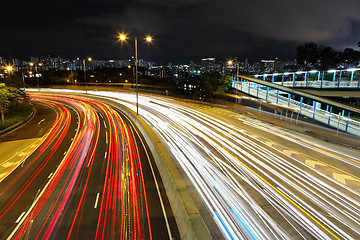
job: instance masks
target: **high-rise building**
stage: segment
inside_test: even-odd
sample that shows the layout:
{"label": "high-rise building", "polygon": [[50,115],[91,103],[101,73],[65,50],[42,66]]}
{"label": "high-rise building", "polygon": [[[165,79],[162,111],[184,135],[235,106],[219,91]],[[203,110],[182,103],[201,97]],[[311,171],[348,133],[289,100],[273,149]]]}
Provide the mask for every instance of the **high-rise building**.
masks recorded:
{"label": "high-rise building", "polygon": [[275,68],[275,60],[261,60],[261,70],[263,73],[267,73],[274,72]]}
{"label": "high-rise building", "polygon": [[215,58],[204,58],[203,60],[202,58],[201,65],[201,71],[204,72],[210,73],[211,72],[215,70]]}
{"label": "high-rise building", "polygon": [[30,61],[35,64],[38,63],[39,63],[39,58],[37,57],[32,57],[31,56]]}

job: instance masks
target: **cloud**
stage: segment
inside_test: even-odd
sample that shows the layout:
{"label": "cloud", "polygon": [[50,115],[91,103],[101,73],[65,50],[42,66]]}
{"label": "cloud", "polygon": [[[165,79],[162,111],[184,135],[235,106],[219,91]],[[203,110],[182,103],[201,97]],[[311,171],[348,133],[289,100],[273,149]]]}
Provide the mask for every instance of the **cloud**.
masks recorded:
{"label": "cloud", "polygon": [[[4,41],[22,44],[21,40],[31,42],[35,49],[42,49],[31,37],[20,38],[18,30],[28,33],[37,32],[44,49],[50,49],[52,45],[57,49],[76,49],[80,52],[90,48],[100,56],[109,57],[119,49],[114,38],[117,32],[126,32],[133,36],[140,37],[147,34],[153,34],[156,40],[152,49],[153,55],[164,59],[189,58],[207,56],[223,57],[230,56],[261,56],[265,57],[280,54],[286,57],[294,57],[296,46],[305,42],[312,41],[337,48],[345,47],[355,47],[360,38],[360,0],[345,0],[341,1],[323,0],[312,1],[308,0],[296,1],[275,0],[271,1],[259,0],[244,1],[236,0],[127,0],[120,1],[114,0],[80,0],[76,1],[64,0],[59,0],[51,4],[41,1],[40,5],[33,2],[24,4],[24,8],[17,9],[18,17],[3,30],[9,34],[0,39],[0,46],[11,46]],[[1,20],[9,19],[17,4],[8,3],[9,11],[0,16]],[[120,49],[124,55],[132,52]],[[58,40],[48,36],[60,35]],[[68,40],[65,36],[71,36],[72,44]]]}
{"label": "cloud", "polygon": [[144,4],[142,3],[149,4],[164,7],[175,8],[191,6],[198,5],[202,3],[206,3],[209,1],[205,0],[137,0],[136,2],[140,3],[138,4]]}
{"label": "cloud", "polygon": [[[276,40],[302,42],[305,41],[329,41],[338,39],[341,36],[350,32],[350,18],[360,19],[360,2],[355,0],[333,1],[312,1],[308,0],[298,1],[286,1],[282,0],[268,1],[254,0],[246,4],[239,1],[237,2],[226,0],[220,6],[214,2],[207,7],[208,15],[213,16],[209,19],[214,26],[225,26],[228,28],[236,29],[256,35],[260,37],[271,38]],[[216,12],[223,12],[228,17],[218,18]],[[216,8],[216,11],[212,11]]]}

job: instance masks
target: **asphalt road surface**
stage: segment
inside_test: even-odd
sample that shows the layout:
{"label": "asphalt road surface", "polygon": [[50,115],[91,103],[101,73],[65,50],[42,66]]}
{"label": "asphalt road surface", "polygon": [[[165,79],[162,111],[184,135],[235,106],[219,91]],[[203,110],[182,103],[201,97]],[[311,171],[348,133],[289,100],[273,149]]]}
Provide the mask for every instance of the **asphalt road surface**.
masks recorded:
{"label": "asphalt road surface", "polygon": [[[277,126],[275,119],[272,123],[261,121],[261,117],[255,117],[256,112],[249,114],[242,114],[217,107],[209,106],[163,97],[141,95],[139,99],[139,113],[153,128],[169,151],[177,161],[178,167],[182,170],[214,221],[221,231],[222,236],[212,233],[215,238],[244,239],[360,239],[360,192],[360,157],[359,150],[335,145]],[[89,93],[115,101],[135,111],[135,96],[131,93],[92,91]],[[213,232],[215,228],[209,219],[208,226]],[[322,127],[320,131],[328,132],[333,131]],[[287,124],[297,124],[288,118]]]}
{"label": "asphalt road surface", "polygon": [[1,138],[0,147],[1,156],[0,163],[0,239],[165,239],[178,239],[179,235],[160,177],[150,153],[142,138],[130,122],[119,112],[102,102],[85,97],[38,94],[31,94],[37,111],[33,119],[24,126],[6,136]]}

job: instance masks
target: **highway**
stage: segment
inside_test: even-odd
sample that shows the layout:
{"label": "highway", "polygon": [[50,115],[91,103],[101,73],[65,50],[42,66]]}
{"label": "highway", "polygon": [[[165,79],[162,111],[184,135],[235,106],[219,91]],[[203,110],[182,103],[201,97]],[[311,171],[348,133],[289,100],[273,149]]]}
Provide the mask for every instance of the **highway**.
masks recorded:
{"label": "highway", "polygon": [[148,148],[134,126],[117,110],[98,100],[77,96],[30,93],[37,110],[35,116],[27,125],[2,138],[0,144],[0,149],[5,153],[6,146],[10,153],[1,158],[0,187],[0,239],[166,239],[179,238],[179,234],[165,193],[163,191],[162,183]]}
{"label": "highway", "polygon": [[[141,95],[139,99],[139,115],[152,126],[191,182],[226,239],[360,239],[360,197],[359,193],[360,187],[359,171],[360,164],[359,151],[346,148],[335,148],[324,141],[316,140],[283,129],[243,114],[238,114],[218,108],[162,97]],[[135,111],[135,98],[133,94],[118,92],[90,91],[89,93],[115,101]]]}

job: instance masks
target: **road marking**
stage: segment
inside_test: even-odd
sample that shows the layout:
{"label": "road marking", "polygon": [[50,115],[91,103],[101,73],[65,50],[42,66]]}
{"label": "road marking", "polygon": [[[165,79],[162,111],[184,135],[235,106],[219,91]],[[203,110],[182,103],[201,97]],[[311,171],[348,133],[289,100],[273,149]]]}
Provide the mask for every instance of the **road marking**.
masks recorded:
{"label": "road marking", "polygon": [[65,151],[63,155],[66,155],[67,151]]}
{"label": "road marking", "polygon": [[0,183],[2,181],[2,177],[6,175],[7,173],[6,171],[5,173],[1,173],[0,176],[0,180],[1,178]]}
{"label": "road marking", "polygon": [[[155,175],[154,169],[151,162],[149,154],[147,150],[144,142],[141,137],[139,132],[138,132],[137,128],[135,128],[134,124],[124,113],[124,117],[129,120],[129,122],[138,136],[141,143],[144,149],[147,156],[147,159],[151,170],[156,188],[160,202],[161,207],[163,214],[169,238],[169,240],[171,240],[173,239],[167,216],[165,208],[162,197],[160,191],[156,176]],[[125,180],[126,182],[126,177]],[[125,187],[126,189],[126,184]]]}
{"label": "road marking", "polygon": [[316,166],[316,165],[321,166],[329,166],[327,165],[317,161],[309,160],[305,160],[305,163],[313,168],[317,167]]}
{"label": "road marking", "polygon": [[13,162],[5,162],[7,163],[3,163],[2,166],[2,167],[7,168],[13,165]]}
{"label": "road marking", "polygon": [[16,154],[18,155],[16,156],[22,157],[26,155],[28,153],[26,152],[21,152]]}
{"label": "road marking", "polygon": [[19,223],[22,218],[25,214],[27,212],[22,212],[22,213],[15,222],[16,224]]}
{"label": "road marking", "polygon": [[39,121],[38,125],[40,125],[44,120],[45,122],[45,119],[41,119],[43,120]]}
{"label": "road marking", "polygon": [[105,152],[105,154],[104,158],[107,158],[107,152]]}
{"label": "road marking", "polygon": [[340,173],[333,173],[333,178],[342,183],[346,185],[347,184],[346,180],[358,181],[360,180],[349,175]]}
{"label": "road marking", "polygon": [[108,134],[106,130],[106,144],[108,144]]}
{"label": "road marking", "polygon": [[94,207],[96,210],[98,202],[99,198],[99,194],[101,193],[97,193],[97,195]]}
{"label": "road marking", "polygon": [[106,122],[104,121],[103,122],[106,129],[107,127]]}
{"label": "road marking", "polygon": [[290,156],[293,154],[297,154],[298,152],[293,150],[285,149],[284,148],[283,153]]}
{"label": "road marking", "polygon": [[52,173],[48,176],[48,178],[52,178],[50,177],[54,174]]}

